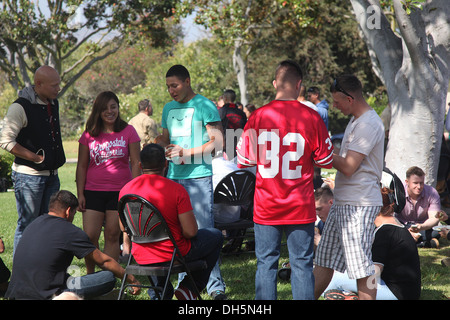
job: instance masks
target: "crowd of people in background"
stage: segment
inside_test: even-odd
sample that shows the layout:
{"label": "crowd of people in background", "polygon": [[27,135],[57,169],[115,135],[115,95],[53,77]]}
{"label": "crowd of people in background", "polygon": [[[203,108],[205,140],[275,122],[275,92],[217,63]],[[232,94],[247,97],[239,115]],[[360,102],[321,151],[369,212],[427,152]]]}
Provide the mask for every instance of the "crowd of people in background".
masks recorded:
{"label": "crowd of people in background", "polygon": [[[112,91],[98,93],[79,141],[77,168],[75,173],[77,196],[61,188],[57,170],[66,162],[61,136],[58,98],[60,78],[54,67],[42,66],[34,74],[34,85],[24,88],[8,111],[0,138],[0,146],[15,156],[12,169],[18,217],[14,240],[12,272],[0,261],[0,290],[8,299],[30,299],[95,298],[109,293],[126,272],[120,264],[129,254],[141,265],[170,261],[170,243],[133,244],[119,221],[118,202],[121,196],[128,193],[138,194],[152,203],[161,211],[186,260],[204,259],[208,268],[193,274],[195,285],[215,300],[227,300],[226,281],[221,274],[219,257],[223,244],[223,234],[213,227],[217,221],[231,221],[239,217],[239,208],[224,208],[214,205],[214,188],[221,176],[239,169],[251,170],[256,176],[253,216],[257,267],[255,278],[255,299],[262,300],[277,300],[278,265],[283,234],[287,243],[289,263],[282,267],[289,274],[293,299],[310,299],[375,300],[419,299],[421,291],[418,247],[439,248],[439,237],[450,237],[441,223],[449,218],[441,208],[441,198],[436,189],[425,184],[425,173],[421,168],[411,167],[406,173],[406,182],[398,189],[381,185],[384,164],[385,130],[381,119],[365,100],[361,83],[355,75],[341,75],[329,86],[334,107],[350,118],[338,154],[331,143],[328,128],[328,102],[322,98],[319,87],[304,87],[302,70],[296,62],[286,59],[275,68],[273,85],[276,92],[275,99],[262,107],[237,102],[235,90],[226,89],[216,103],[194,91],[188,69],[181,65],[173,65],[164,76],[171,100],[163,108],[160,133],[152,116],[153,108],[149,97],[139,102],[137,115],[128,123],[120,117],[120,100]],[[184,274],[179,274],[177,287],[167,291],[163,299],[193,300],[198,298]],[[74,257],[85,260],[87,275],[69,278],[67,271]],[[320,168],[336,168],[336,179],[329,185],[314,185],[320,178]],[[76,210],[82,212],[82,230],[72,224]],[[133,285],[141,284],[129,274],[125,280]],[[99,251],[99,237],[104,234],[104,248]],[[132,287],[131,294],[140,294],[140,287]],[[148,290],[149,298],[156,299],[154,291]],[[162,283],[162,277],[154,277],[154,283]],[[0,238],[0,254],[5,249]],[[447,257],[441,264],[450,265]]]}

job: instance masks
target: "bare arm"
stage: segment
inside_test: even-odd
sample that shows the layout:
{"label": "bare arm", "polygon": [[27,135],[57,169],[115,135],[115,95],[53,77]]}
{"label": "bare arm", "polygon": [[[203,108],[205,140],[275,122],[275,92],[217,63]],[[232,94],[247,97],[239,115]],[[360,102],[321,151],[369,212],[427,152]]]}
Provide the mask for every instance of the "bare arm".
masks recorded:
{"label": "bare arm", "polygon": [[437,217],[438,211],[428,211],[428,218],[426,221],[421,224],[416,224],[417,227],[412,227],[410,228],[412,232],[417,232],[430,229],[435,226],[438,225],[439,221],[439,217]]}
{"label": "bare arm", "polygon": [[168,129],[164,128],[162,134],[158,136],[155,138],[155,142],[163,147],[166,147],[170,142],[170,137]]}
{"label": "bare arm", "polygon": [[87,170],[89,162],[89,148],[85,145],[79,144],[78,157],[76,172],[76,179],[77,193],[79,204],[78,211],[85,211],[85,206],[84,189],[86,180]]}
{"label": "bare arm", "polygon": [[196,235],[198,230],[198,227],[193,210],[186,212],[178,215],[179,220],[181,225],[182,233],[182,234],[185,238],[189,239],[195,236]]}
{"label": "bare arm", "polygon": [[[168,151],[166,155],[171,158],[175,156],[185,157],[189,157],[197,155],[205,154],[211,154],[215,151],[223,150],[223,133],[222,126],[221,122],[214,122],[206,125],[206,129],[209,137],[209,141],[204,144],[200,146],[188,149],[184,149],[180,146],[176,145],[168,145],[174,147]],[[162,146],[164,142],[165,143],[170,143],[169,134],[167,129],[163,129],[163,134],[160,139]]]}
{"label": "bare arm", "polygon": [[[101,269],[109,271],[113,273],[115,277],[122,279],[125,273],[125,271],[114,259],[103,253],[98,249],[96,249],[84,258],[89,261],[93,262],[101,268]],[[126,280],[128,283],[133,284],[140,285],[139,281],[132,275],[128,274]],[[133,289],[132,294],[139,294],[140,288],[136,287],[132,287]]]}
{"label": "bare arm", "polygon": [[131,165],[132,177],[134,178],[140,175],[141,175],[141,170],[139,164],[140,144],[140,142],[134,142],[136,143],[132,143],[129,145],[130,165]]}
{"label": "bare arm", "polygon": [[342,173],[346,176],[349,177],[354,174],[361,164],[365,157],[365,155],[355,151],[349,150],[346,155],[345,158],[336,154],[333,154],[333,167]]}

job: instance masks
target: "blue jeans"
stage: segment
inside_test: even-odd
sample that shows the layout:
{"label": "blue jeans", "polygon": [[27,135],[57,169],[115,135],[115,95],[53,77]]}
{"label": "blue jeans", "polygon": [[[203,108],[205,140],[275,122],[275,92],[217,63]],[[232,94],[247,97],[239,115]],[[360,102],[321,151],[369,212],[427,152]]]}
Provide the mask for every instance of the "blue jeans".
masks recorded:
{"label": "blue jeans", "polygon": [[[199,229],[208,228],[214,228],[214,218],[212,210],[213,199],[212,176],[208,177],[192,179],[179,179],[174,181],[184,186],[189,195],[190,199]],[[218,260],[210,274],[210,278],[207,285],[207,292],[210,294],[216,290],[225,291],[225,284],[221,275]],[[180,274],[179,281],[181,281],[185,274]]]}
{"label": "blue jeans", "polygon": [[212,210],[213,199],[212,178],[210,177],[203,177],[205,178],[187,179],[179,179],[174,181],[182,185],[188,192],[193,209],[199,229],[205,228],[209,228],[214,227],[214,220]]}
{"label": "blue jeans", "polygon": [[[203,290],[206,286],[210,278],[210,274],[217,262],[223,242],[223,237],[220,230],[213,228],[204,228],[199,230],[196,236],[191,239],[191,248],[185,257],[185,261],[205,260],[208,268],[205,270],[192,271],[191,273],[195,283],[199,291]],[[174,292],[173,287],[169,281],[168,288],[163,299],[172,299]],[[158,286],[164,287],[165,277],[160,277],[152,276],[153,282]],[[183,278],[184,279],[179,283],[193,292],[191,281],[187,278]],[[153,297],[153,292],[149,290],[149,294]]]}
{"label": "blue jeans", "polygon": [[109,271],[102,271],[94,273],[83,276],[75,277],[70,277],[67,281],[67,289],[63,291],[73,292],[74,293],[85,299],[91,299],[100,296],[109,292],[114,289],[116,279],[113,273]]}
{"label": "blue jeans", "polygon": [[289,225],[261,225],[255,223],[255,249],[257,260],[257,268],[255,280],[255,300],[277,300],[277,280],[278,262],[280,255],[281,240],[283,232],[286,234],[289,256],[289,260],[291,267],[291,283],[293,300],[314,300],[313,254],[314,223],[309,224]]}
{"label": "blue jeans", "polygon": [[51,195],[60,190],[60,181],[58,175],[42,176],[37,176],[19,173],[12,170],[12,178],[14,185],[17,211],[18,215],[17,227],[15,232],[14,243],[14,252],[25,228],[34,220],[34,219],[43,214],[48,212],[48,206]]}

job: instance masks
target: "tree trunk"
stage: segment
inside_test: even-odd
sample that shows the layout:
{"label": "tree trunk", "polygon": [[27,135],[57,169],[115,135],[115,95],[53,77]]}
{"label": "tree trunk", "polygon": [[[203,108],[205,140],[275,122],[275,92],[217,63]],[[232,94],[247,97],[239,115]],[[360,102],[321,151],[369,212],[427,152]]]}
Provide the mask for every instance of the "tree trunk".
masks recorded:
{"label": "tree trunk", "polygon": [[400,0],[393,0],[399,35],[393,32],[387,19],[382,13],[377,0],[350,0],[373,62],[374,68],[386,87],[392,112],[389,135],[389,141],[385,157],[386,166],[404,180],[407,168],[414,166],[420,167],[426,172],[426,184],[435,185],[436,181],[444,124],[446,95],[449,81],[449,48],[450,44],[448,36],[450,29],[448,21],[450,10],[447,0],[428,0],[422,10],[416,10],[407,16]]}
{"label": "tree trunk", "polygon": [[243,57],[241,52],[243,40],[235,40],[235,48],[233,54],[233,66],[236,73],[240,92],[240,98],[241,96],[240,102],[245,106],[248,102],[247,78],[247,64],[246,57]]}

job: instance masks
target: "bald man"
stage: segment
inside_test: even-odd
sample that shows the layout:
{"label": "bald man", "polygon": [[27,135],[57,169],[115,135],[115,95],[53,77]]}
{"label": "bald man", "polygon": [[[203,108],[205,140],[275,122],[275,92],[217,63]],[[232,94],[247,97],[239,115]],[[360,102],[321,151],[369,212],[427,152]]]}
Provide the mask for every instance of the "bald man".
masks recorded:
{"label": "bald man", "polygon": [[60,88],[61,79],[57,71],[49,66],[42,66],[35,71],[33,86],[28,86],[19,92],[19,98],[9,107],[0,136],[0,147],[14,155],[15,159],[12,168],[12,178],[14,182],[18,219],[14,242],[15,249],[25,228],[37,217],[48,212],[48,204],[51,195],[59,190],[61,184],[56,170],[66,162],[60,131],[58,95]]}

